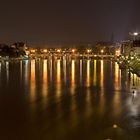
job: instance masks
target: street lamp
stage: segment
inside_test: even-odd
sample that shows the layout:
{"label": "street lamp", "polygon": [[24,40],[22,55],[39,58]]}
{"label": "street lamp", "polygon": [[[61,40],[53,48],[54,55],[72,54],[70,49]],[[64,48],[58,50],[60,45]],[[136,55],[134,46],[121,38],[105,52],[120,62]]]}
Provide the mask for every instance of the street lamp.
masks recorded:
{"label": "street lamp", "polygon": [[72,49],[73,54],[75,51],[75,49]]}
{"label": "street lamp", "polygon": [[104,52],[103,48],[101,51],[102,55]]}
{"label": "street lamp", "polygon": [[136,32],[134,32],[133,35],[136,36],[139,34]]}
{"label": "street lamp", "polygon": [[136,37],[137,35],[138,37],[138,32],[134,32],[133,35],[135,41]]}
{"label": "street lamp", "polygon": [[137,32],[132,32],[134,33],[129,33],[132,37],[133,35],[133,40],[137,39],[135,38],[140,34]]}
{"label": "street lamp", "polygon": [[62,51],[59,49],[57,49],[57,52],[60,53]]}
{"label": "street lamp", "polygon": [[91,49],[87,49],[87,53],[90,53],[91,51]]}
{"label": "street lamp", "polygon": [[47,53],[47,49],[44,49],[43,52],[46,53]]}
{"label": "street lamp", "polygon": [[116,50],[116,56],[119,56],[120,54],[120,50],[118,50],[120,49]]}

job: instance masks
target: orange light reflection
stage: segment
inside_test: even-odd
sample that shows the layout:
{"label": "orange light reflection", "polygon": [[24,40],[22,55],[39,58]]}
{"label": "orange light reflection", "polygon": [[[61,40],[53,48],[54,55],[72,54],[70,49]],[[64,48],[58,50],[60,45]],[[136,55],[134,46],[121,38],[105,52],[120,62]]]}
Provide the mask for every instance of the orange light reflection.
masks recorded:
{"label": "orange light reflection", "polygon": [[95,87],[97,83],[97,75],[96,77],[97,71],[97,60],[94,60],[94,74],[93,83]]}
{"label": "orange light reflection", "polygon": [[36,84],[35,81],[36,83],[35,74],[35,60],[31,60],[31,100],[34,101],[35,99],[35,92]]}

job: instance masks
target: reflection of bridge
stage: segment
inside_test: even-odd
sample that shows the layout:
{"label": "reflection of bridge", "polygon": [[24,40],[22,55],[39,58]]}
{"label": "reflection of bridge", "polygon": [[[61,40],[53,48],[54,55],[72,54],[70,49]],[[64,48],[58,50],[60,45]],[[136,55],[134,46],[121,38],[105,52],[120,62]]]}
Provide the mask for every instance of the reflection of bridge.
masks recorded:
{"label": "reflection of bridge", "polygon": [[103,59],[109,58],[113,58],[116,56],[114,55],[104,55],[98,54],[100,55],[92,54],[70,54],[56,53],[57,54],[53,53],[55,54],[49,53],[44,54],[46,53],[42,54],[30,54],[30,57],[33,58],[43,58],[47,59],[51,57],[54,58],[58,58],[69,57],[74,59],[75,58],[79,58],[84,59],[88,58],[86,59],[91,58],[96,58],[99,59],[97,58],[102,59],[105,58]]}
{"label": "reflection of bridge", "polygon": [[84,55],[82,56],[89,57],[94,57],[107,58],[111,58],[115,56],[113,55],[98,55],[94,54],[96,55]]}

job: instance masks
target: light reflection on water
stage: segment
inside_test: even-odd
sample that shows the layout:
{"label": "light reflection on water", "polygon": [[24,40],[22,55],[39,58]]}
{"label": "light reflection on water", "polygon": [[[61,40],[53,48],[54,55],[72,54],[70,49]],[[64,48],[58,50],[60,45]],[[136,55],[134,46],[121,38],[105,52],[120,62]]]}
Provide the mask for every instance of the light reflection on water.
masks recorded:
{"label": "light reflection on water", "polygon": [[63,67],[64,79],[65,84],[66,84],[67,76],[67,72],[66,65],[67,63],[65,62],[67,62],[65,58],[63,61]]}
{"label": "light reflection on water", "polygon": [[97,75],[96,77],[97,73],[97,60],[94,60],[94,69],[93,82],[95,87],[97,84]]}
{"label": "light reflection on water", "polygon": [[75,86],[75,60],[72,60],[71,63],[71,94],[73,95],[74,94]]}
{"label": "light reflection on water", "polygon": [[47,62],[49,61],[45,60],[43,62],[43,88],[42,86],[43,90],[42,89],[43,93],[43,97],[46,98],[48,91],[48,63]]}
{"label": "light reflection on water", "polygon": [[[117,63],[106,60],[84,60],[68,59],[65,58],[61,59],[57,59],[37,60],[13,62],[0,63],[0,91],[9,96],[8,102],[4,100],[2,107],[11,104],[12,114],[17,113],[14,108],[21,108],[24,110],[19,113],[27,119],[19,121],[18,124],[25,121],[25,124],[22,129],[24,130],[29,129],[31,139],[38,140],[41,134],[44,139],[47,138],[54,140],[56,135],[58,140],[65,139],[68,135],[68,139],[76,138],[82,138],[81,133],[85,133],[84,138],[91,139],[100,136],[104,139],[102,129],[107,130],[114,123],[116,123],[126,131],[129,126],[133,134],[133,130],[131,126],[139,129],[140,119],[139,117],[140,113],[140,95],[139,97],[140,89],[140,79],[134,75],[131,74],[129,79],[128,70],[119,70]],[[133,97],[131,93],[131,88],[134,83],[137,88],[137,96]],[[9,82],[14,76],[22,82],[13,82]],[[138,137],[138,132],[134,134]],[[11,92],[15,94],[8,94]],[[19,126],[17,124],[13,127]],[[12,99],[14,99],[14,104],[12,100]],[[7,111],[7,116],[9,115]],[[15,115],[15,117],[19,115]],[[11,88],[16,87],[18,88]]]}
{"label": "light reflection on water", "polygon": [[7,82],[9,82],[9,62],[6,62],[6,72]]}
{"label": "light reflection on water", "polygon": [[86,80],[87,78],[86,84],[88,88],[90,85],[90,60],[87,60],[87,77]]}
{"label": "light reflection on water", "polygon": [[99,108],[101,115],[103,113],[105,109],[104,110],[105,105],[105,101],[104,92],[104,62],[102,59],[100,62],[100,85],[101,89],[100,93],[101,91],[100,96],[100,103],[99,101],[100,105],[100,108]]}
{"label": "light reflection on water", "polygon": [[80,60],[80,85],[82,85],[82,77],[83,77],[82,75],[83,71],[82,73],[83,69],[83,62],[84,61]]}
{"label": "light reflection on water", "polygon": [[100,80],[101,84],[100,82],[101,90],[101,94],[103,94],[104,90],[104,61],[102,59],[100,62],[101,66],[99,67],[101,67],[100,72],[101,73],[100,78]]}
{"label": "light reflection on water", "polygon": [[34,101],[36,96],[35,93],[36,95],[35,87],[36,89],[36,77],[35,70],[36,72],[35,63],[36,65],[35,60],[32,60],[31,63],[31,78],[30,89],[30,93],[31,97],[30,95],[31,101]]}
{"label": "light reflection on water", "polygon": [[114,72],[115,76],[114,81],[114,89],[115,89],[114,93],[113,104],[114,116],[120,115],[119,114],[121,111],[121,96],[119,91],[120,89],[119,81],[120,79],[119,75],[120,77],[120,72],[119,67],[117,63],[115,63]]}
{"label": "light reflection on water", "polygon": [[58,97],[58,99],[61,95],[61,61],[59,60],[57,60],[57,69],[56,67],[57,71],[57,77],[56,90],[56,97]]}

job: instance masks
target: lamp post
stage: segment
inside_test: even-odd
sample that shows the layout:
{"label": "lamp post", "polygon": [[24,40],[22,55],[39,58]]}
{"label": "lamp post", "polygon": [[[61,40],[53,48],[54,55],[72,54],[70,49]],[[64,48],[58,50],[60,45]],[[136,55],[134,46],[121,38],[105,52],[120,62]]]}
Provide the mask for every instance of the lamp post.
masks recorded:
{"label": "lamp post", "polygon": [[138,37],[138,32],[134,32],[133,35],[134,38],[132,39],[136,40],[137,35]]}
{"label": "lamp post", "polygon": [[87,50],[88,55],[91,51],[91,49],[87,49]]}
{"label": "lamp post", "polygon": [[137,32],[132,32],[134,33],[129,33],[132,37],[133,35],[133,40],[136,40],[136,37],[140,34]]}
{"label": "lamp post", "polygon": [[104,51],[102,48],[101,53],[103,56]]}

